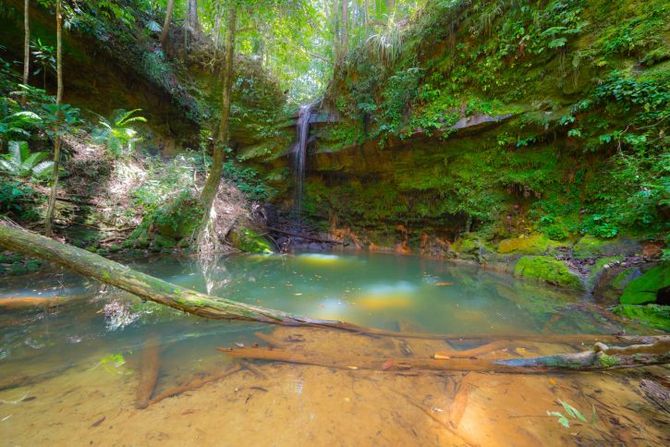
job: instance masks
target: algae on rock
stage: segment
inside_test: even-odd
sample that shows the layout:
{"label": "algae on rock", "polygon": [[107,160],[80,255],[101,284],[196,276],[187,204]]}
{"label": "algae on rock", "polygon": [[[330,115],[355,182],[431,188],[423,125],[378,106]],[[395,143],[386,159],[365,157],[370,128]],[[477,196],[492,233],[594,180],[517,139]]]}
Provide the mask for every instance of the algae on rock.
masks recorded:
{"label": "algae on rock", "polygon": [[657,302],[659,290],[670,287],[670,264],[664,263],[649,270],[641,276],[630,282],[626,287],[620,299],[621,304],[644,304]]}
{"label": "algae on rock", "polygon": [[567,265],[562,261],[549,256],[523,256],[517,262],[514,269],[514,275],[520,277],[544,282],[561,287],[576,289],[583,289],[584,287],[579,277],[570,271]]}
{"label": "algae on rock", "polygon": [[664,306],[653,304],[642,305],[626,304],[621,304],[616,306],[613,311],[618,315],[637,321],[644,325],[670,332],[670,306]]}
{"label": "algae on rock", "polygon": [[231,241],[234,247],[243,252],[250,253],[258,253],[271,254],[273,251],[269,243],[262,235],[251,229],[243,227],[231,232]]}

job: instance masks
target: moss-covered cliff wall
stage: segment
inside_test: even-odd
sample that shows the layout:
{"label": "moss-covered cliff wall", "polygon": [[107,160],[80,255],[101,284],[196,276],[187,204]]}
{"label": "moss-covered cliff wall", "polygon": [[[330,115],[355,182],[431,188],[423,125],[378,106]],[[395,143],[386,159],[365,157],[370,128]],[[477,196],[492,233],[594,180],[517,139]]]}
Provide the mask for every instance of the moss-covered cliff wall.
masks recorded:
{"label": "moss-covered cliff wall", "polygon": [[[320,110],[339,115],[339,123],[314,125],[310,152],[305,213],[324,227],[347,228],[375,244],[421,246],[427,236],[451,242],[471,230],[490,242],[535,231],[557,241],[575,240],[585,234],[606,240],[625,235],[638,239],[664,239],[670,228],[670,177],[668,124],[670,117],[670,7],[666,1],[559,1],[523,2],[494,0],[435,2],[402,30],[402,37],[383,47],[373,41],[351,53],[339,68]],[[270,164],[275,172],[282,165],[276,161]]]}

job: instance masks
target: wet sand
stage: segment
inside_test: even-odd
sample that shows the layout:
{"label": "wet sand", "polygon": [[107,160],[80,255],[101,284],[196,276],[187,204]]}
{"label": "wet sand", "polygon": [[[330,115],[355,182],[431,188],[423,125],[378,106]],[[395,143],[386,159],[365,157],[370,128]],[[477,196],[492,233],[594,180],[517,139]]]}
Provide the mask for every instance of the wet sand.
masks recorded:
{"label": "wet sand", "polygon": [[[100,363],[101,352],[56,376],[32,385],[0,391],[0,438],[6,446],[79,445],[114,446],[445,446],[533,446],[598,445],[661,446],[670,444],[670,416],[644,397],[639,381],[654,377],[667,380],[670,370],[666,367],[586,373],[554,374],[503,374],[449,371],[441,373],[347,370],[254,361],[253,367],[139,410],[134,407],[139,379],[139,352],[121,366]],[[279,328],[272,335],[278,339],[303,339],[289,348],[335,357],[360,353],[399,358],[405,355],[395,339],[377,339],[327,331]],[[174,369],[169,363],[179,363],[179,358],[166,358],[155,394],[193,378],[193,364]],[[211,374],[222,371],[236,361],[214,351],[197,365],[196,370]],[[547,411],[566,413],[558,400],[569,403],[586,417],[587,423],[570,418],[570,427],[565,428]],[[423,356],[445,345],[442,341],[406,340],[415,355]],[[515,351],[535,356],[537,345]],[[560,349],[556,346],[546,345],[546,353]]]}

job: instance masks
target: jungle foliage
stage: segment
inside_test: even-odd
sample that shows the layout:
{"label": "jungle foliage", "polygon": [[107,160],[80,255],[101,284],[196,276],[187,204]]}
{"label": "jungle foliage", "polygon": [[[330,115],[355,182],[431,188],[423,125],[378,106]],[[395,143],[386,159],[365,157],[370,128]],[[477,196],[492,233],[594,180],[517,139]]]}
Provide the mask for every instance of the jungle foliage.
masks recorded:
{"label": "jungle foliage", "polygon": [[[409,14],[407,24],[396,26],[380,48],[378,36],[359,44],[347,54],[326,95],[326,101],[343,119],[338,125],[323,132],[319,152],[338,152],[373,141],[382,153],[400,146],[409,152],[410,165],[388,164],[381,179],[330,185],[339,192],[313,196],[314,207],[332,206],[349,222],[389,219],[394,213],[402,223],[418,219],[437,221],[466,216],[491,237],[506,237],[511,233],[538,230],[557,241],[587,233],[605,239],[628,233],[641,237],[663,237],[670,229],[670,177],[668,123],[670,107],[670,50],[668,46],[670,5],[666,2],[556,0],[527,4],[501,0],[471,1],[436,1]],[[503,125],[461,137],[452,126],[458,121],[477,116],[505,117]],[[340,194],[363,206],[348,211],[337,203]],[[380,206],[366,206],[371,187],[375,189]],[[515,229],[505,228],[505,218],[521,222]]]}

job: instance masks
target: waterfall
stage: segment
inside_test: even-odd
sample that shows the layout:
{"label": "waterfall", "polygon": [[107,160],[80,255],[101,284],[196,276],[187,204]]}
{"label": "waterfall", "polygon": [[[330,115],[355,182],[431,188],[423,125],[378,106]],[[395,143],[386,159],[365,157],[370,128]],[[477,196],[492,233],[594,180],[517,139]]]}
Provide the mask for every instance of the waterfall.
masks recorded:
{"label": "waterfall", "polygon": [[294,202],[294,212],[299,219],[302,209],[307,151],[307,147],[309,135],[309,128],[312,109],[312,104],[301,106],[296,126],[297,128],[297,141],[293,150],[293,168],[295,181]]}

